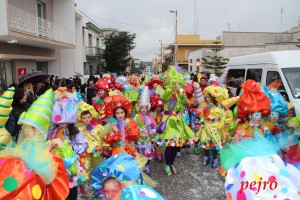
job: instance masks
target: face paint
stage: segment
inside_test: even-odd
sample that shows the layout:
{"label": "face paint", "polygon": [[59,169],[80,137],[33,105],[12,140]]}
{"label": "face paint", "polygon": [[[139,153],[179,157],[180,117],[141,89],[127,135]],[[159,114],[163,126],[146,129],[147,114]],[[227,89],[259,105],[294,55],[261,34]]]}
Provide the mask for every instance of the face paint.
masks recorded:
{"label": "face paint", "polygon": [[261,112],[256,112],[252,114],[252,118],[257,119],[261,119],[262,115]]}
{"label": "face paint", "polygon": [[274,111],[272,111],[270,115],[270,117],[277,117],[278,118],[279,117],[279,113]]}

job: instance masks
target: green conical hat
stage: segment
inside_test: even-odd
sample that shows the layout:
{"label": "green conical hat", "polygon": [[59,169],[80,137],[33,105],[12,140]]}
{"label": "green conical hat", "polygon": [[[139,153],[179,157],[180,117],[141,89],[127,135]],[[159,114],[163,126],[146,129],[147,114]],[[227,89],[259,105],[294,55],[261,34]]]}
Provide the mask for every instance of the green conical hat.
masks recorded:
{"label": "green conical hat", "polygon": [[11,105],[13,101],[14,92],[15,88],[13,86],[6,91],[4,92],[2,96],[0,96],[0,128],[4,127],[9,117],[9,115],[12,109]]}
{"label": "green conical hat", "polygon": [[50,123],[50,120],[52,115],[54,99],[54,95],[52,91],[52,89],[49,89],[35,101],[33,103],[27,111],[22,113],[19,118],[18,124],[23,126],[23,124],[32,126],[36,128],[41,132],[46,135],[47,135]]}

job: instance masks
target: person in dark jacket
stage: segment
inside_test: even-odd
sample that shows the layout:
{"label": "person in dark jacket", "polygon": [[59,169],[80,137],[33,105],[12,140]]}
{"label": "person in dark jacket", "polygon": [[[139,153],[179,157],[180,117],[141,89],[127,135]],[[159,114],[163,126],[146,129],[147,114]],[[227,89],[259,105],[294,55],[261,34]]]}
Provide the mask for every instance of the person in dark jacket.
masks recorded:
{"label": "person in dark jacket", "polygon": [[90,80],[88,83],[87,93],[86,97],[87,101],[88,104],[92,105],[92,97],[93,99],[96,95],[95,94],[94,84],[93,80]]}
{"label": "person in dark jacket", "polygon": [[27,110],[30,106],[30,104],[26,102],[27,100],[27,93],[23,90],[25,89],[17,88],[15,89],[15,93],[13,97],[12,110],[9,116],[9,118],[6,124],[6,128],[7,130],[11,135],[14,141],[17,142],[20,130],[21,130],[21,126],[17,124],[18,121],[21,114],[22,113]]}

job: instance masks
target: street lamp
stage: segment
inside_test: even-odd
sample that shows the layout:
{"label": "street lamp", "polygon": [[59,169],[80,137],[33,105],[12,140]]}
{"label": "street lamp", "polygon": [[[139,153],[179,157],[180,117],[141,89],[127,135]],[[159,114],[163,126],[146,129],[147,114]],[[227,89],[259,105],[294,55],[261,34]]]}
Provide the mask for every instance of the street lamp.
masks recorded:
{"label": "street lamp", "polygon": [[177,10],[173,11],[175,10],[170,10],[170,13],[174,13],[176,17],[175,33],[175,52],[174,65],[178,64],[177,63],[177,53],[178,49],[177,42],[177,30],[178,26],[177,17]]}
{"label": "street lamp", "polygon": [[161,63],[159,71],[160,73],[162,71],[163,57],[163,53],[162,44],[162,40],[159,40],[160,44],[161,44],[160,48],[161,54]]}

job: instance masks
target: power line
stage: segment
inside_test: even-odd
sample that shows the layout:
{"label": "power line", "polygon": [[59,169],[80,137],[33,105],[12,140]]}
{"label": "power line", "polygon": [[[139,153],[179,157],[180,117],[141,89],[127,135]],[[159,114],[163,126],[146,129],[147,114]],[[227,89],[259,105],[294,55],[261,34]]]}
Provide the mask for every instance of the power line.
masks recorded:
{"label": "power line", "polygon": [[174,27],[170,25],[171,26],[151,26],[139,25],[126,23],[113,20],[104,18],[96,15],[94,15],[90,13],[88,13],[84,11],[80,10],[82,12],[87,15],[88,15],[104,20],[116,23],[125,25],[138,27],[143,28],[167,28]]}

